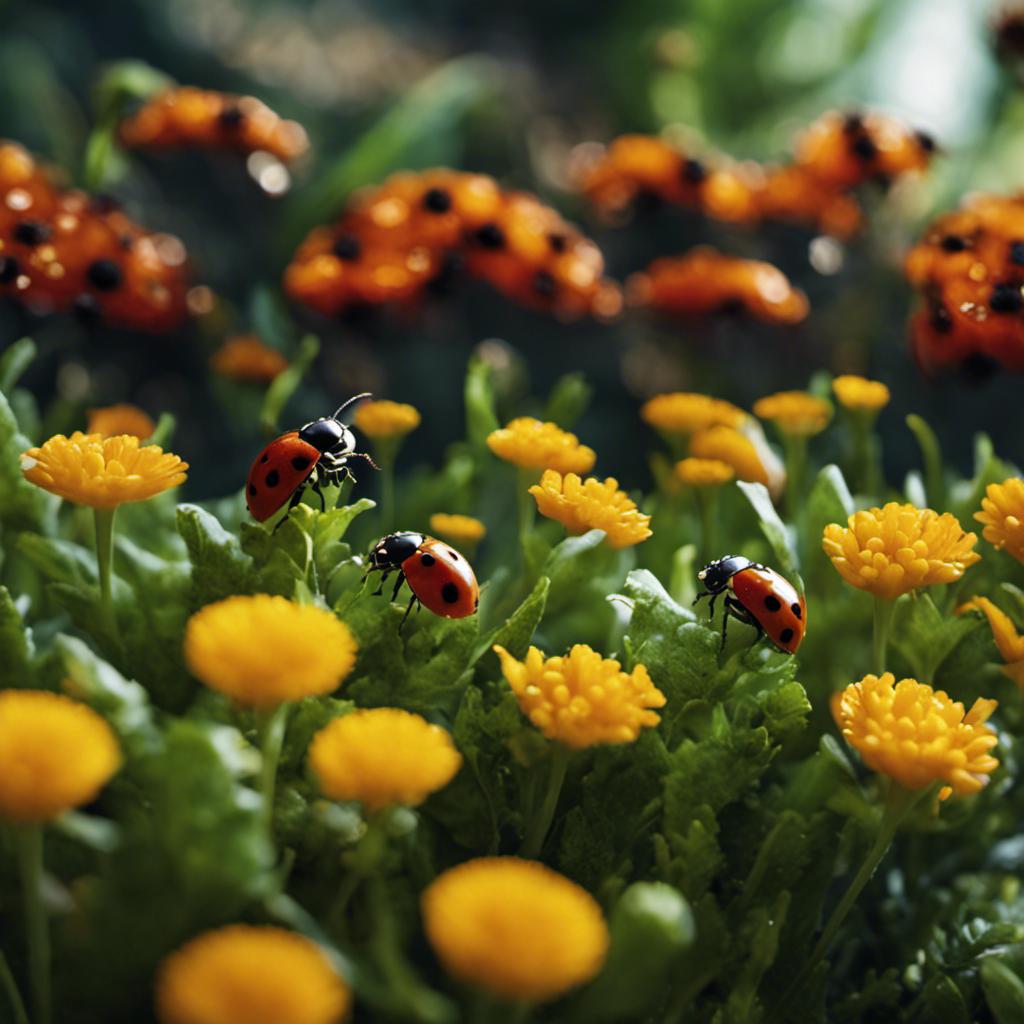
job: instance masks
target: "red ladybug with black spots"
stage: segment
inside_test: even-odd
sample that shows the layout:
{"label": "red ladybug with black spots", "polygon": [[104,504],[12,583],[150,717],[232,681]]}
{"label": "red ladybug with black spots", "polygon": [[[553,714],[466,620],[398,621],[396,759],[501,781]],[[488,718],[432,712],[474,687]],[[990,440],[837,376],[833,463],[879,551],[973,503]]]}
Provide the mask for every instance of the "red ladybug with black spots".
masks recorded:
{"label": "red ladybug with black spots", "polygon": [[381,594],[388,575],[397,571],[398,575],[392,596],[394,601],[403,582],[407,582],[413,594],[399,629],[403,626],[415,603],[425,605],[429,611],[446,618],[464,618],[476,612],[479,600],[479,589],[474,572],[465,558],[444,542],[421,533],[399,532],[385,537],[372,548],[369,554],[370,565],[363,577],[364,581],[373,572],[381,572],[380,585],[373,596]]}
{"label": "red ladybug with black spots", "polygon": [[723,619],[722,650],[725,645],[727,624],[730,615],[754,627],[758,633],[755,644],[765,632],[776,646],[789,653],[795,653],[805,635],[806,605],[804,597],[784,578],[772,569],[741,556],[729,555],[709,563],[697,575],[706,588],[693,603],[710,596],[710,610],[713,615],[715,599],[725,592],[726,615]]}
{"label": "red ladybug with black spots", "polygon": [[255,459],[249,473],[246,490],[247,506],[255,519],[263,523],[288,503],[289,510],[297,505],[307,487],[320,497],[321,507],[325,511],[325,502],[321,487],[326,484],[338,486],[348,477],[355,479],[348,465],[352,458],[362,458],[374,465],[368,454],[355,452],[356,440],[348,426],[338,419],[343,410],[360,399],[369,397],[369,393],[363,393],[348,400],[331,416],[324,417],[307,424],[300,429],[287,432],[270,443]]}

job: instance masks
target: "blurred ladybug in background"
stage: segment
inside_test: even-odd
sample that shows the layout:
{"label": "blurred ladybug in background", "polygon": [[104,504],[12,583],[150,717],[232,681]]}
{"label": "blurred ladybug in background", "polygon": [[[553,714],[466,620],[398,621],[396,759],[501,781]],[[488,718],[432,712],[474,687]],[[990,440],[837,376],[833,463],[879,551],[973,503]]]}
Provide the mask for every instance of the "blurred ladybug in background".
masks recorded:
{"label": "blurred ladybug in background", "polygon": [[474,572],[465,558],[444,542],[420,533],[400,532],[385,537],[372,548],[369,554],[370,565],[363,577],[364,582],[372,572],[381,572],[380,585],[373,596],[381,595],[387,575],[397,570],[398,574],[392,597],[394,601],[403,582],[407,582],[413,594],[399,628],[403,626],[415,603],[425,605],[429,611],[446,618],[463,618],[473,614],[478,609],[479,589]]}
{"label": "blurred ladybug in background", "polygon": [[754,626],[758,633],[755,644],[765,632],[782,651],[795,654],[805,633],[806,609],[805,600],[789,582],[772,569],[741,556],[728,555],[705,566],[697,575],[707,589],[695,598],[694,605],[703,597],[710,597],[710,611],[713,616],[715,599],[726,592],[722,634],[722,650],[725,645],[727,623],[730,615],[742,622]]}
{"label": "blurred ladybug in background", "polygon": [[369,456],[355,451],[356,441],[352,431],[337,417],[351,404],[371,395],[363,393],[348,400],[331,416],[321,418],[282,435],[265,447],[255,460],[250,470],[246,489],[247,505],[256,521],[265,522],[287,504],[289,510],[297,505],[307,487],[319,496],[322,510],[326,508],[321,487],[326,484],[338,486],[348,477],[355,479],[348,466],[349,459],[363,458],[376,468]]}

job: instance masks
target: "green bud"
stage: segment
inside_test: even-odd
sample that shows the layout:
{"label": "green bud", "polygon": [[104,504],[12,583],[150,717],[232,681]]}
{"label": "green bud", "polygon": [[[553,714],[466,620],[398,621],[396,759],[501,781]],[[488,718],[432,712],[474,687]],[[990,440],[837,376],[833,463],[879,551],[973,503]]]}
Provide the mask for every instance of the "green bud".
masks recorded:
{"label": "green bud", "polygon": [[998,1024],[1017,1024],[1024,1019],[1024,983],[1012,970],[999,960],[987,957],[981,965],[980,972],[982,987],[989,1009]]}

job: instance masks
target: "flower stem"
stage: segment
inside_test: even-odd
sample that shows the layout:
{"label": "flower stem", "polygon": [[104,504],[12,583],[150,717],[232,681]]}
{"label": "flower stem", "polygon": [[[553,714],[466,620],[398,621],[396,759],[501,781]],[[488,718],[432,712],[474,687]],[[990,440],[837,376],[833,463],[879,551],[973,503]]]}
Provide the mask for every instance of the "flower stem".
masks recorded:
{"label": "flower stem", "polygon": [[261,822],[265,833],[272,841],[272,821],[277,769],[283,742],[289,704],[285,702],[279,705],[257,711],[262,759],[259,790],[262,798],[261,813]]}
{"label": "flower stem", "polygon": [[395,466],[400,439],[388,438],[375,440],[373,444],[373,454],[381,472],[379,477],[381,502],[380,515],[382,531],[386,534],[391,533],[394,527],[395,511]]}
{"label": "flower stem", "polygon": [[696,498],[700,513],[702,528],[701,536],[703,561],[708,562],[717,556],[717,531],[718,525],[720,488],[716,486],[696,488]]}
{"label": "flower stem", "polygon": [[886,671],[886,659],[888,643],[895,606],[895,601],[881,598],[876,596],[874,600],[873,633],[873,660],[876,675],[880,675]]}
{"label": "flower stem", "polygon": [[39,822],[21,824],[15,828],[15,838],[24,897],[24,915],[33,1018],[34,1024],[51,1024],[50,958],[50,947],[47,923],[42,899],[43,881],[43,825]]}
{"label": "flower stem", "polygon": [[109,508],[94,508],[97,568],[100,596],[100,612],[103,624],[107,630],[115,640],[119,639],[118,626],[112,591],[112,566],[114,521],[117,507]]}
{"label": "flower stem", "polygon": [[536,858],[539,854],[552,823],[568,765],[573,753],[571,749],[557,742],[552,748],[548,786],[541,806],[532,816],[527,825],[524,839],[519,851],[519,856],[525,858]]}
{"label": "flower stem", "polygon": [[887,851],[899,826],[913,807],[929,790],[911,791],[891,781],[878,834],[860,869],[832,914],[815,947],[796,978],[783,995],[769,1020],[769,1024],[782,1019],[784,1011],[813,973],[824,956],[847,915],[860,893],[879,865]]}
{"label": "flower stem", "polygon": [[786,455],[786,509],[788,520],[796,529],[798,538],[802,537],[801,523],[803,519],[802,512],[802,498],[807,465],[807,438],[803,435],[783,433]]}
{"label": "flower stem", "polygon": [[518,483],[519,534],[521,552],[525,550],[525,539],[532,530],[535,521],[536,503],[528,488],[536,482],[534,470],[520,469],[518,473]]}
{"label": "flower stem", "polygon": [[12,1018],[13,1024],[29,1024],[28,1014],[6,959],[0,950],[0,987],[5,993],[12,1012]]}

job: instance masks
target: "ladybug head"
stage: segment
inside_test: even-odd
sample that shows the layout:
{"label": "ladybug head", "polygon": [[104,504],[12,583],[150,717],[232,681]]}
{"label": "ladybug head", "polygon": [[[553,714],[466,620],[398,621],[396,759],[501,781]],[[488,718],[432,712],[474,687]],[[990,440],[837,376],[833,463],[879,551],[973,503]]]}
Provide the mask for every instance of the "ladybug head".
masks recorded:
{"label": "ladybug head", "polygon": [[727,587],[730,579],[739,572],[754,565],[750,560],[740,556],[728,555],[708,564],[698,574],[698,578],[705,586],[710,593],[719,593]]}
{"label": "ladybug head", "polygon": [[354,451],[356,444],[354,436],[348,427],[333,417],[323,417],[304,426],[299,432],[299,438],[310,444],[323,454],[329,452],[334,455],[341,455]]}

